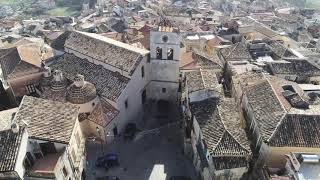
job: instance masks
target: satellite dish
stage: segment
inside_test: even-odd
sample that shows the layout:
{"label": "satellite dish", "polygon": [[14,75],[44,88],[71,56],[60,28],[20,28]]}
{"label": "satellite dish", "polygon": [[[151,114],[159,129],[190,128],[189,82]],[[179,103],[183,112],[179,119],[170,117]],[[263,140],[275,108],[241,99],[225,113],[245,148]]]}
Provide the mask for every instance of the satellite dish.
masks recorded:
{"label": "satellite dish", "polygon": [[11,125],[11,129],[14,134],[15,132],[15,134],[19,132],[19,125],[17,123],[13,122]]}

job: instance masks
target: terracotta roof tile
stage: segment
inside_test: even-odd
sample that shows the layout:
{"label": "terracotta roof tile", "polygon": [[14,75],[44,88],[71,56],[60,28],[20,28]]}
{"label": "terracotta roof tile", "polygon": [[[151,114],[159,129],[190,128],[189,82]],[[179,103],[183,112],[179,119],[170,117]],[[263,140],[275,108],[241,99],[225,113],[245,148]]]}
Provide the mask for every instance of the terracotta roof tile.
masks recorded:
{"label": "terracotta roof tile", "polygon": [[270,138],[276,128],[277,124],[281,121],[286,113],[285,109],[283,109],[283,107],[277,97],[273,91],[272,87],[267,80],[260,80],[263,81],[255,85],[250,88],[246,93],[248,100],[248,102],[253,111],[253,115],[263,139],[266,140]]}
{"label": "terracotta roof tile", "polygon": [[11,74],[16,66],[21,60],[19,54],[17,50],[17,48],[13,47],[15,48],[4,49],[0,49],[0,63],[4,79],[7,79],[9,74]]}
{"label": "terracotta roof tile", "polygon": [[[218,102],[218,99],[211,98],[199,102],[195,102],[191,103],[191,111],[194,116],[198,122],[202,132],[205,141],[209,151],[212,156],[243,156],[245,157],[250,156],[251,152],[247,138],[245,133],[241,126],[239,126],[240,122],[240,116],[235,110],[235,108],[231,110],[229,109],[227,110],[225,106],[230,105],[228,102]],[[229,111],[229,115],[227,116],[225,111]]]}
{"label": "terracotta roof tile", "polygon": [[126,86],[129,81],[129,79],[116,72],[113,72],[104,68],[104,67],[100,65],[96,65],[87,61],[88,60],[81,59],[73,55],[69,54],[65,54],[62,59],[60,59],[55,63],[50,66],[54,70],[61,70],[66,78],[72,81],[77,74],[82,74],[85,78],[85,80],[95,85],[97,92],[100,96],[104,97],[113,101],[116,101]]}
{"label": "terracotta roof tile", "polygon": [[97,105],[90,115],[88,116],[88,120],[92,121],[104,127],[106,126],[118,115],[119,111],[106,101],[103,99],[102,98],[99,104],[97,104]]}
{"label": "terracotta roof tile", "polygon": [[305,147],[320,148],[320,116],[302,115],[288,114],[277,129],[275,133],[271,138],[269,143],[273,146],[282,147]]}
{"label": "terracotta roof tile", "polygon": [[23,134],[25,130],[24,128],[20,128],[18,133],[13,133],[11,129],[2,131],[0,131],[0,172],[4,172],[13,171],[15,170],[16,162],[18,157],[19,149],[21,142]]}
{"label": "terracotta roof tile", "polygon": [[237,61],[242,60],[240,61],[247,60],[251,60],[251,56],[247,47],[246,48],[246,44],[243,42],[239,42],[237,43],[232,45],[226,48],[221,49],[220,51],[222,55],[226,60],[227,61]]}
{"label": "terracotta roof tile", "polygon": [[12,120],[13,120],[14,114],[17,112],[18,108],[12,108],[12,109],[1,111],[0,112],[0,131],[8,129],[10,129]]}
{"label": "terracotta roof tile", "polygon": [[14,78],[31,74],[35,73],[40,72],[40,68],[34,65],[29,63],[22,60],[21,60],[18,49],[15,47],[7,49],[0,49],[0,62],[1,68],[3,72],[3,77],[6,79]]}
{"label": "terracotta roof tile", "polygon": [[76,51],[91,57],[97,60],[105,63],[127,72],[131,75],[141,60],[143,56],[149,53],[149,51],[142,49],[136,48],[127,44],[118,41],[102,36],[96,34],[73,31],[69,36],[65,43],[65,47],[69,48]]}
{"label": "terracotta roof tile", "polygon": [[69,103],[65,103],[37,98],[29,96],[24,96],[18,111],[15,116],[14,120],[22,126],[27,124],[27,128],[29,135],[29,137],[37,139],[46,140],[64,143],[68,144],[75,124],[78,116],[78,107]]}
{"label": "terracotta roof tile", "polygon": [[192,92],[206,89],[215,91],[219,93],[223,92],[222,91],[221,86],[218,81],[215,71],[211,70],[196,70],[194,71],[190,71],[185,73],[186,77],[187,85],[189,93],[190,92]]}

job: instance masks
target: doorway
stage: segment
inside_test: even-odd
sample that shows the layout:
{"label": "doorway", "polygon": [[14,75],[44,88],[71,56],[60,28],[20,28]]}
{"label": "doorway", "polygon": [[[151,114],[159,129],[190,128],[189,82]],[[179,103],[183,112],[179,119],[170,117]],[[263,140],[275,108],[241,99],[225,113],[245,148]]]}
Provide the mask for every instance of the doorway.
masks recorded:
{"label": "doorway", "polygon": [[146,94],[146,90],[143,90],[141,98],[142,98],[142,104],[145,104],[147,96]]}

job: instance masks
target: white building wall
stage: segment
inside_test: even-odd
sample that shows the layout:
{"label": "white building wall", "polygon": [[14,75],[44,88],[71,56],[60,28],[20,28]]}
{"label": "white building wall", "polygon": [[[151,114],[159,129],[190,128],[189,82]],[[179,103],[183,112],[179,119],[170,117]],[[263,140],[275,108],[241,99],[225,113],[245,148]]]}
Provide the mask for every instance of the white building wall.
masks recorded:
{"label": "white building wall", "polygon": [[[118,132],[120,132],[124,129],[125,125],[129,122],[134,122],[139,124],[140,120],[142,120],[143,114],[142,93],[149,80],[148,74],[149,68],[150,65],[147,62],[147,56],[146,56],[141,60],[140,64],[139,64],[131,77],[131,79],[124,90],[121,94],[119,98],[117,100],[117,105],[116,107],[119,111],[118,121],[113,122],[113,127],[109,127],[112,128],[116,126],[117,126],[118,130]],[[144,76],[145,77],[142,77],[141,72],[141,67],[143,66],[145,71]],[[125,105],[125,102],[127,101],[128,106],[126,109]],[[147,97],[149,96],[147,91]]]}
{"label": "white building wall", "polygon": [[[94,58],[87,56],[66,47],[65,48],[65,52],[73,54],[76,56],[83,59],[87,59],[88,61],[97,65],[101,65],[105,68],[109,70],[114,72],[118,72],[124,76],[130,78],[130,80],[126,87],[119,97],[115,102],[108,100],[107,101],[119,110],[119,114],[117,118],[117,121],[113,121],[111,125],[109,125],[107,131],[114,128],[115,126],[118,128],[118,132],[120,132],[124,129],[125,125],[129,122],[134,122],[139,123],[143,116],[142,101],[141,95],[145,87],[150,80],[150,63],[147,63],[147,55],[142,59],[140,63],[136,68],[133,74],[130,76],[128,72],[123,71],[115,67],[94,59]],[[86,104],[81,106],[84,106],[79,112],[84,112],[88,109]],[[141,69],[142,65],[144,68],[144,78],[142,78],[141,73]],[[126,100],[128,104],[128,108],[125,107]],[[148,98],[148,91],[147,96]]]}
{"label": "white building wall", "polygon": [[17,172],[21,179],[23,179],[25,173],[25,169],[23,163],[24,160],[26,156],[27,151],[28,139],[28,134],[26,130],[23,133],[21,142],[19,150],[18,155],[15,166],[15,171]]}
{"label": "white building wall", "polygon": [[[68,157],[67,152],[66,150],[60,157],[54,169],[54,173],[57,180],[61,179],[69,179],[69,178],[74,180],[76,177],[74,173]],[[64,167],[68,174],[66,177],[65,177],[63,173],[63,169]]]}
{"label": "white building wall", "polygon": [[167,60],[152,60],[151,63],[151,80],[156,81],[173,82],[178,83],[179,75],[179,61]]}
{"label": "white building wall", "polygon": [[79,108],[79,113],[83,113],[92,112],[94,108],[99,102],[99,98],[97,95],[97,97],[89,102],[82,104],[74,104],[77,105]]}
{"label": "white building wall", "polygon": [[[76,159],[72,159],[74,165],[76,162],[82,160],[80,159],[85,158],[84,153],[84,149],[85,147],[80,144],[85,143],[85,137],[81,129],[80,124],[77,118],[71,137],[68,146],[70,150],[69,154],[72,158],[71,149],[75,150],[74,151],[76,156]],[[78,135],[80,140],[79,145],[77,143],[76,139],[76,135]],[[79,171],[82,172],[83,168],[84,167],[78,167]]]}
{"label": "white building wall", "polygon": [[115,137],[113,131],[114,126],[115,128],[115,123],[118,122],[119,118],[119,113],[104,129],[106,143],[110,143],[113,142],[113,141]]}
{"label": "white building wall", "polygon": [[[161,99],[170,101],[175,102],[177,102],[178,93],[177,89],[178,91],[179,84],[177,83],[151,81],[148,86],[147,90],[147,94],[149,94],[148,98],[150,99],[157,100],[161,100]],[[164,87],[166,90],[166,92],[161,91]]]}

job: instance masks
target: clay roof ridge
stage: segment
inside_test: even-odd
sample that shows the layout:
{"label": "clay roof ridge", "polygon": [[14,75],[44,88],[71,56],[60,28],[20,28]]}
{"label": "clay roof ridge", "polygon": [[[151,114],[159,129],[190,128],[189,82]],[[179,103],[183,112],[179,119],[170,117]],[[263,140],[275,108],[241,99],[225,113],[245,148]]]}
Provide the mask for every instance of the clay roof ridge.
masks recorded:
{"label": "clay roof ridge", "polygon": [[[251,152],[241,144],[243,143],[241,143],[235,138],[234,137],[229,131],[226,126],[220,113],[219,108],[218,106],[218,111],[220,118],[221,116],[220,120],[226,132],[229,133],[230,136],[244,149],[249,153]],[[218,143],[219,144],[222,139],[223,135]]]}

